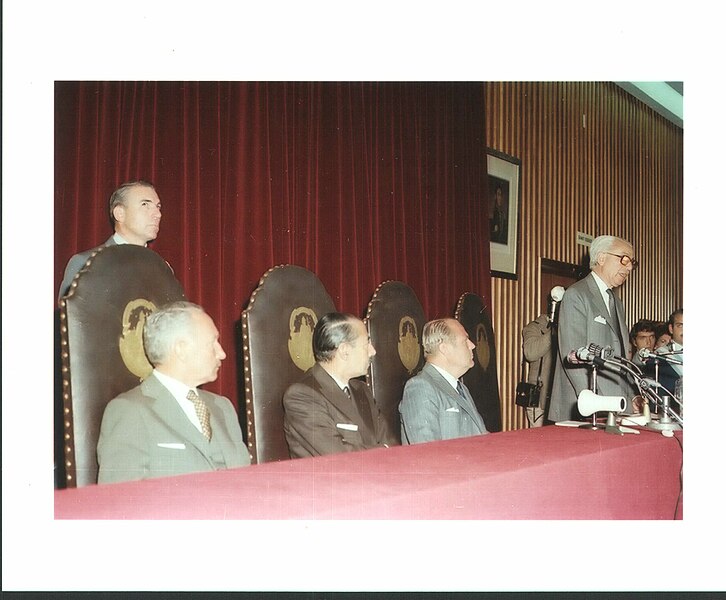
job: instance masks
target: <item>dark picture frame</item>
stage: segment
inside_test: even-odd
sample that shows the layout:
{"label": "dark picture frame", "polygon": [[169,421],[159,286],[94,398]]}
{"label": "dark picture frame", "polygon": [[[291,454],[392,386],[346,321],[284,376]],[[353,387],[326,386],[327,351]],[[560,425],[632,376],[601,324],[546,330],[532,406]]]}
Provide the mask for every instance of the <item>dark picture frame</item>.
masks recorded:
{"label": "dark picture frame", "polygon": [[517,280],[517,266],[519,236],[520,182],[521,160],[488,147],[487,152],[487,192],[486,207],[490,228],[490,254],[491,276]]}

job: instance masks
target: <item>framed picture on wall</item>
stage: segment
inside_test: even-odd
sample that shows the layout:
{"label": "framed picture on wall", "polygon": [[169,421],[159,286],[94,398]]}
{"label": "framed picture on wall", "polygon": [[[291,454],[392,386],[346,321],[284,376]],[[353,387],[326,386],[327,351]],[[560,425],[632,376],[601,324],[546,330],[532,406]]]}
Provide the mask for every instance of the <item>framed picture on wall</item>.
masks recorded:
{"label": "framed picture on wall", "polygon": [[520,172],[521,160],[492,149],[487,149],[487,206],[490,236],[490,260],[492,276],[517,280],[518,220],[520,201]]}

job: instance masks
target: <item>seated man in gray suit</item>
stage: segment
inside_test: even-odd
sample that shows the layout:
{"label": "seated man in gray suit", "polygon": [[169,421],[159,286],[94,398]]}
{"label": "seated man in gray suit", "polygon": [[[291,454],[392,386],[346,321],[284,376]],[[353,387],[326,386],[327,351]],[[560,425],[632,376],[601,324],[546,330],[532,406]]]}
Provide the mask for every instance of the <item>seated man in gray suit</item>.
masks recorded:
{"label": "seated man in gray suit", "polygon": [[488,433],[468,389],[459,379],[474,365],[473,354],[474,345],[469,338],[463,326],[454,318],[432,320],[423,327],[422,340],[426,362],[421,372],[407,382],[399,408],[401,419],[401,436],[403,444],[409,444],[462,437]]}
{"label": "seated man in gray suit", "polygon": [[108,483],[238,467],[250,464],[250,455],[243,441],[237,414],[229,399],[196,388],[201,384],[215,380],[225,354],[218,340],[218,332],[211,318],[198,305],[181,301],[163,306],[147,318],[143,332],[144,349],[155,371],[139,385],[112,400],[105,408],[97,450],[99,469],[98,483]]}
{"label": "seated man in gray suit", "polygon": [[[112,193],[109,202],[109,216],[115,232],[102,246],[109,246],[123,244],[131,244],[145,246],[158,236],[161,217],[161,202],[152,184],[146,181],[140,180],[125,183]],[[66,267],[58,296],[59,301],[67,292],[74,278],[97,247],[74,255],[69,261]]]}
{"label": "seated man in gray suit", "polygon": [[313,351],[316,362],[303,376],[301,380],[287,388],[283,398],[285,435],[291,458],[308,457],[389,446],[397,443],[379,409],[367,384],[355,378],[365,375],[375,351],[363,322],[350,314],[328,313],[319,320],[313,332]]}

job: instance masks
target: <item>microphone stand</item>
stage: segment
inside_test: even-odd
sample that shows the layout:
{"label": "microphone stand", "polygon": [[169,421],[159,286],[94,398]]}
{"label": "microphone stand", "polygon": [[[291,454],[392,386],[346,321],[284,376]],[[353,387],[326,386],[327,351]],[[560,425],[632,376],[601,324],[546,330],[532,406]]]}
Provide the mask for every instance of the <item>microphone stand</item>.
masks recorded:
{"label": "microphone stand", "polygon": [[[578,428],[592,430],[607,429],[605,425],[597,422],[597,412],[592,413],[592,423],[587,423],[579,426]],[[593,394],[597,394],[597,365],[593,363],[591,366],[591,390]],[[613,413],[609,413],[608,420],[608,427],[610,424],[610,415]],[[614,416],[613,418],[613,425],[614,423]]]}
{"label": "microphone stand", "polygon": [[[650,420],[647,425],[648,428],[659,430],[678,430],[682,429],[683,423],[682,417],[670,407],[670,399],[673,399],[682,409],[682,405],[676,397],[656,380],[654,381],[646,379],[643,375],[641,370],[632,362],[622,357],[618,357],[619,360],[605,359],[606,363],[614,364],[628,372],[637,384],[641,394],[645,396],[645,401],[653,401],[657,409],[659,405],[662,407],[662,415],[659,421]],[[653,387],[661,389],[667,393],[662,398],[654,391]]]}

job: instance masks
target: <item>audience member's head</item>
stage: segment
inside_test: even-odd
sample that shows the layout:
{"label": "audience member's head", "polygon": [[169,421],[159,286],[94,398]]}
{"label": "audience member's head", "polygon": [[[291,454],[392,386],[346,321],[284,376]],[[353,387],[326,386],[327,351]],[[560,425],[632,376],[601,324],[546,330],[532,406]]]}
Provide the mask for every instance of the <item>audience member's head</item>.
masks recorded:
{"label": "audience member's head", "polygon": [[672,340],[667,322],[660,322],[656,324],[656,331],[655,329],[656,339],[654,349],[656,349],[666,345]]}
{"label": "audience member's head", "polygon": [[669,333],[670,333],[673,341],[683,346],[683,309],[679,308],[670,315],[668,322]]}
{"label": "audience member's head", "polygon": [[655,335],[655,325],[653,321],[641,319],[630,329],[630,340],[633,347],[634,353],[643,348],[653,351],[655,347],[656,336]]}

